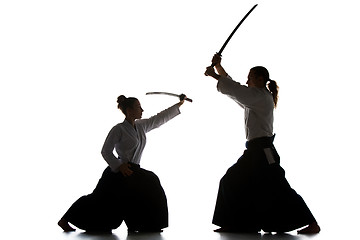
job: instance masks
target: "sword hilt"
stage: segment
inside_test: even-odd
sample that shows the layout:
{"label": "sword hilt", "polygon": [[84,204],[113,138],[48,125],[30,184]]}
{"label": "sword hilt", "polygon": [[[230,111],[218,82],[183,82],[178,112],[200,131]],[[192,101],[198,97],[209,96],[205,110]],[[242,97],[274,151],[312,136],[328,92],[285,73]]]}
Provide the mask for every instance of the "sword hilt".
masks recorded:
{"label": "sword hilt", "polygon": [[184,100],[191,102],[193,102],[193,100],[189,98],[187,98],[185,94],[181,94],[179,97],[181,101]]}
{"label": "sword hilt", "polygon": [[[221,55],[222,57],[221,52],[219,52],[215,53],[221,57]],[[211,67],[215,67],[216,64],[212,63],[211,66]]]}

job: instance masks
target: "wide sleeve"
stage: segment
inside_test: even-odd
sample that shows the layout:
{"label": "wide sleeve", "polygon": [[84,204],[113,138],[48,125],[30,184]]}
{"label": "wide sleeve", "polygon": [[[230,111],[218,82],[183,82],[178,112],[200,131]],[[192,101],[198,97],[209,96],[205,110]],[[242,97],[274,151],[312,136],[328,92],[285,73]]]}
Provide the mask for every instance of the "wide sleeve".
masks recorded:
{"label": "wide sleeve", "polygon": [[170,120],[175,117],[181,113],[178,104],[176,104],[172,106],[149,118],[147,119],[142,119],[137,121],[137,124],[141,125],[146,133],[154,129],[159,127]]}
{"label": "wide sleeve", "polygon": [[104,159],[108,164],[113,172],[118,172],[120,166],[123,162],[114,155],[114,152],[115,144],[119,142],[121,137],[121,130],[120,125],[115,125],[110,131],[107,137],[106,138],[102,148],[101,153]]}
{"label": "wide sleeve", "polygon": [[228,96],[235,101],[241,106],[244,107],[244,106],[248,106],[248,107],[252,105],[258,100],[255,92],[251,89],[248,87],[239,83],[234,81],[230,78],[225,77],[221,76],[218,81],[217,86],[217,90],[222,93]]}

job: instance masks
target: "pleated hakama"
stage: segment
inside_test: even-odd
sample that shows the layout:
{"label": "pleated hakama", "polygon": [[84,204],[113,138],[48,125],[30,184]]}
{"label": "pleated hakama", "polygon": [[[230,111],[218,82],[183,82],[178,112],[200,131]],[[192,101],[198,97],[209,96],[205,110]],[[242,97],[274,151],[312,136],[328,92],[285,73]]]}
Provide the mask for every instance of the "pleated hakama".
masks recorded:
{"label": "pleated hakama", "polygon": [[96,187],[92,193],[81,197],[76,201],[72,205],[64,215],[63,218],[70,223],[81,229],[91,232],[108,232],[119,227],[124,220],[129,230],[134,231],[154,231],[162,229],[168,226],[168,211],[166,195],[157,176],[153,172],[143,169],[138,165],[132,164],[131,167],[133,173],[130,177],[125,177],[120,173],[115,173],[111,171],[109,167],[105,169]]}
{"label": "pleated hakama", "polygon": [[247,148],[244,153],[234,165],[230,167],[220,181],[216,205],[213,217],[213,224],[240,232],[257,232],[261,230],[268,232],[288,232],[305,226],[316,221],[311,212],[302,198],[289,184],[285,177],[285,171],[280,165],[280,158],[273,144],[274,136],[262,138],[247,142]]}

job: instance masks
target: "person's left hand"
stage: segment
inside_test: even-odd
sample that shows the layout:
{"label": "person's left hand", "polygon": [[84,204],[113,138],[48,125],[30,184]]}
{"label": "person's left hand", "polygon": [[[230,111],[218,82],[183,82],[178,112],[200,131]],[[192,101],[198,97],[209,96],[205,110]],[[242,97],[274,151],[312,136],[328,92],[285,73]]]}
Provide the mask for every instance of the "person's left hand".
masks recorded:
{"label": "person's left hand", "polygon": [[128,177],[132,175],[133,173],[133,172],[130,168],[131,165],[127,163],[122,163],[124,164],[121,164],[119,169],[121,173],[122,173],[124,177]]}
{"label": "person's left hand", "polygon": [[214,77],[216,75],[215,71],[213,67],[209,66],[208,68],[207,66],[205,73],[204,72],[205,76],[210,76]]}

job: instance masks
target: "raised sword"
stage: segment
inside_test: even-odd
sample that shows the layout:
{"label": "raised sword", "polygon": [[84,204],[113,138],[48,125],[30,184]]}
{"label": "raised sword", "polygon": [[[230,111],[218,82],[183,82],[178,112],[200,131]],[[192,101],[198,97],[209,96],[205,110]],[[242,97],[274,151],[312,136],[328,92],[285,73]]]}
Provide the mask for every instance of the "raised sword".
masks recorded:
{"label": "raised sword", "polygon": [[[225,43],[224,43],[219,51],[218,53],[217,51],[217,53],[220,57],[222,53],[228,43],[234,34],[240,26],[250,14],[257,6],[259,4],[255,4],[249,11],[242,19],[237,25],[226,40]],[[213,63],[212,62],[211,67],[213,67],[216,65]]]}

